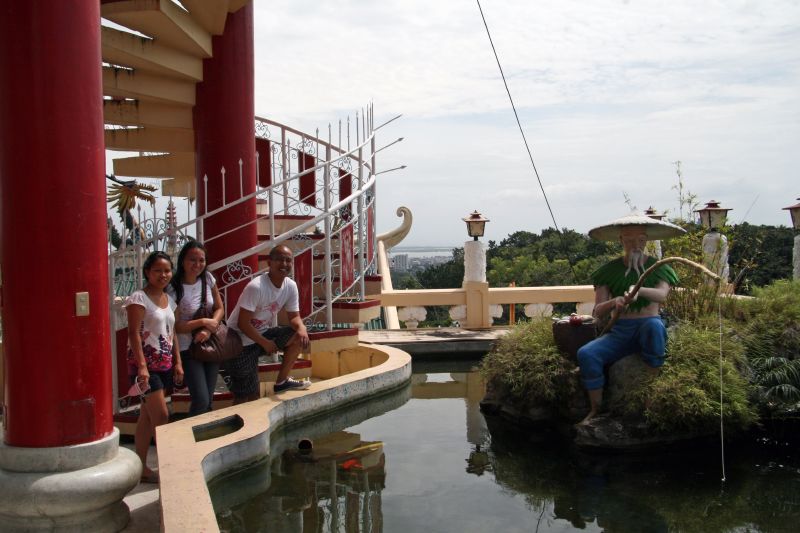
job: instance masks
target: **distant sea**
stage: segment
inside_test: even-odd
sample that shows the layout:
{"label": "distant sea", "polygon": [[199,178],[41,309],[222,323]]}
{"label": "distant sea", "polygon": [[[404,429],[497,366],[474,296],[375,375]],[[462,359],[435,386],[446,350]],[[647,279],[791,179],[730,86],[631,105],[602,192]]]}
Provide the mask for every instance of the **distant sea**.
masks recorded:
{"label": "distant sea", "polygon": [[452,257],[452,251],[455,246],[446,247],[424,246],[397,246],[399,247],[392,248],[389,253],[390,256],[395,256],[403,254],[407,254],[411,258],[430,257],[441,256]]}

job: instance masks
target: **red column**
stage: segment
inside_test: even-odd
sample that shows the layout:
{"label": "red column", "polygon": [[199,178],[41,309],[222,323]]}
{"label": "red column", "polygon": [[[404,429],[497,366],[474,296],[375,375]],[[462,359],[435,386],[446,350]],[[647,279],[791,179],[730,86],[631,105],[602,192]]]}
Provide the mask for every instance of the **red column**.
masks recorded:
{"label": "red column", "polygon": [[[203,60],[203,82],[196,85],[196,104],[194,110],[198,204],[198,214],[216,209],[223,204],[223,187],[220,175],[221,166],[226,170],[224,192],[228,202],[240,198],[239,160],[243,160],[243,192],[245,196],[255,190],[256,173],[255,164],[253,5],[249,3],[235,13],[228,15],[224,34],[213,38],[213,57]],[[204,223],[204,234],[210,262],[218,261],[257,244],[256,203],[254,199],[212,217]],[[226,303],[229,309],[233,308],[244,285],[240,284],[229,289]],[[251,224],[216,240],[211,238],[249,222]],[[257,269],[257,257],[253,255],[244,262],[253,270]],[[203,177],[208,174],[207,208]],[[220,284],[224,286],[226,279],[219,279]]]}
{"label": "red column", "polygon": [[[45,0],[3,2],[0,11],[0,266],[2,270],[2,313],[5,366],[5,443],[21,447],[50,447],[95,441],[113,432],[112,408],[105,194],[99,2],[84,1],[56,2]],[[76,316],[76,293],[88,292],[89,316]]]}

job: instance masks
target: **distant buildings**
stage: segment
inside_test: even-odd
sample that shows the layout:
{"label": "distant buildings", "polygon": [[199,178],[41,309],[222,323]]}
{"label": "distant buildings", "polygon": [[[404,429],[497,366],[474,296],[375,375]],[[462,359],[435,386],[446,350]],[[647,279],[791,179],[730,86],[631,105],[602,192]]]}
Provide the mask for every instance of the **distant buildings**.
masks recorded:
{"label": "distant buildings", "polygon": [[408,254],[400,254],[393,257],[392,269],[398,271],[408,271],[408,266],[409,260]]}
{"label": "distant buildings", "polygon": [[412,256],[404,253],[391,256],[391,270],[395,272],[410,272],[423,270],[431,266],[448,262],[452,259],[451,255],[446,256],[442,255],[430,256]]}

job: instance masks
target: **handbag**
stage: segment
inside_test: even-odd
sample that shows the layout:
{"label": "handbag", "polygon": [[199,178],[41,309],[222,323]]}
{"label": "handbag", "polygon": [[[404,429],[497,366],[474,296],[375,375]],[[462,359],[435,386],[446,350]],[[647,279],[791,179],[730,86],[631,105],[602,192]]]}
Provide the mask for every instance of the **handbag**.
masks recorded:
{"label": "handbag", "polygon": [[[237,357],[243,349],[242,341],[238,333],[227,326],[225,322],[221,321],[218,326],[217,331],[212,333],[206,341],[199,343],[193,341],[189,347],[189,353],[192,358],[202,362],[219,363]],[[202,275],[201,304],[192,319],[209,318],[206,302],[207,293],[206,276]],[[192,332],[193,337],[200,328]]]}

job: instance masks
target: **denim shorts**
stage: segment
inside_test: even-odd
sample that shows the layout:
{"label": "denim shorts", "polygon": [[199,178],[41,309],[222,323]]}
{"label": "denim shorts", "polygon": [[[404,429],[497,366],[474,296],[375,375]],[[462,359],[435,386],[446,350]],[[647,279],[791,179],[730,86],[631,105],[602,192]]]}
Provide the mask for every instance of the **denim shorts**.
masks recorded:
{"label": "denim shorts", "polygon": [[[149,379],[149,390],[144,394],[146,395],[151,392],[163,389],[167,395],[172,393],[174,387],[173,380],[173,369],[166,371],[149,371],[150,376]],[[135,374],[129,376],[129,382],[131,386],[135,383],[138,376]]]}

